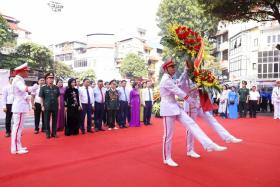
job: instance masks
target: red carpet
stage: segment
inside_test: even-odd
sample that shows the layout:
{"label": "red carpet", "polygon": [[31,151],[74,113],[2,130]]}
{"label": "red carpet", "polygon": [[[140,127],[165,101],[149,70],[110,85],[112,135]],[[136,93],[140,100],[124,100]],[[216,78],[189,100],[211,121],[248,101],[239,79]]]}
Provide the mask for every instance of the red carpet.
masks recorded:
{"label": "red carpet", "polygon": [[43,134],[34,135],[32,129],[25,129],[22,140],[24,145],[28,147],[30,152],[24,155],[13,155],[9,154],[10,146],[10,139],[4,137],[4,132],[0,132],[0,187],[30,187],[83,186],[103,187],[110,186],[123,187],[127,186],[140,187],[162,187],[189,186],[238,187],[242,186],[251,187],[259,186],[268,187],[280,187],[280,121],[274,120],[270,117],[259,117],[255,119],[220,120],[231,133],[245,140],[240,144],[226,144],[207,126],[199,120],[200,124],[210,137],[219,144],[228,146],[228,150],[224,152],[216,152],[208,153],[202,150],[202,146],[197,143],[197,150],[203,157],[197,160],[186,157],[185,148],[185,133],[183,128],[177,124],[173,145],[173,158],[179,164],[179,168],[172,168],[162,164],[162,137],[163,131],[161,119],[153,119],[153,126],[143,126],[139,128],[132,128],[94,133],[72,137],[66,137],[61,134],[59,138],[47,140]]}

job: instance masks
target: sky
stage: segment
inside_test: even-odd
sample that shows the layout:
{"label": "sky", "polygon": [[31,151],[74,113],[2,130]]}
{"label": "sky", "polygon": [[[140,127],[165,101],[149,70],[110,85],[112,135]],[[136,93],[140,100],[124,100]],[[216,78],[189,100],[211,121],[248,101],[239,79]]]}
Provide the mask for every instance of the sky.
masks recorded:
{"label": "sky", "polygon": [[158,27],[156,25],[156,13],[161,0],[54,0],[63,4],[64,7],[61,12],[53,12],[48,5],[49,0],[0,0],[0,11],[1,13],[15,18],[20,20],[19,26],[31,32],[32,41],[41,44],[48,45],[65,41],[80,40],[85,41],[87,34],[96,33],[112,33],[118,35],[125,35],[139,27],[147,30],[147,39],[153,42],[158,42],[159,38],[157,35],[159,31]]}

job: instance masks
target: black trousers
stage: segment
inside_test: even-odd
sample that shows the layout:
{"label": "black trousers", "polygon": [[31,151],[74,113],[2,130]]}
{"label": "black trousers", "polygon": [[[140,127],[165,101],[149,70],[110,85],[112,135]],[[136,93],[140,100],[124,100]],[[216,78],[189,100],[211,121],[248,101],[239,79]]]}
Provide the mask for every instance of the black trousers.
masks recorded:
{"label": "black trousers", "polygon": [[125,126],[127,119],[129,122],[129,113],[128,102],[126,101],[120,101],[120,107],[118,113],[118,122],[121,127],[124,126]]}
{"label": "black trousers", "polygon": [[42,113],[42,131],[44,131],[46,127],[45,126],[44,117],[44,113],[41,109],[41,104],[39,103],[35,103],[34,115],[35,119],[35,131],[39,131],[39,127],[41,115]]}
{"label": "black trousers", "polygon": [[258,108],[257,100],[249,100],[249,109],[250,113],[249,111],[250,117],[256,117],[256,112]]}
{"label": "black trousers", "polygon": [[82,103],[82,112],[81,116],[82,114],[81,119],[80,128],[83,132],[85,130],[84,125],[85,116],[87,115],[87,129],[88,131],[91,130],[92,124],[92,116],[91,118],[92,112],[92,105],[90,104],[86,104]]}
{"label": "black trousers", "polygon": [[247,103],[244,101],[240,101],[239,104],[239,109],[240,117],[246,117],[247,113]]}
{"label": "black trousers", "polygon": [[65,135],[68,136],[73,135],[77,135],[79,134],[80,120],[80,113],[77,106],[75,107],[68,107],[66,116],[67,114],[65,125]]}
{"label": "black trousers", "polygon": [[152,101],[145,101],[144,114],[144,123],[145,125],[150,124],[150,120],[152,112]]}
{"label": "black trousers", "polygon": [[11,131],[11,121],[13,113],[12,112],[12,104],[6,104],[6,110],[7,108],[5,122],[6,133],[9,133],[10,135]]}
{"label": "black trousers", "polygon": [[[57,131],[57,115],[58,111],[56,110],[45,110],[44,120],[45,120],[46,131],[46,135],[49,136],[50,136],[50,134],[53,136],[55,136]],[[50,118],[52,115],[52,131],[50,131]]]}
{"label": "black trousers", "polygon": [[116,118],[117,110],[107,110],[107,124],[109,128],[114,128],[115,126],[115,122]]}
{"label": "black trousers", "polygon": [[104,118],[105,108],[105,103],[101,103],[95,102],[95,106],[94,117],[95,128],[100,130],[102,126],[102,122]]}

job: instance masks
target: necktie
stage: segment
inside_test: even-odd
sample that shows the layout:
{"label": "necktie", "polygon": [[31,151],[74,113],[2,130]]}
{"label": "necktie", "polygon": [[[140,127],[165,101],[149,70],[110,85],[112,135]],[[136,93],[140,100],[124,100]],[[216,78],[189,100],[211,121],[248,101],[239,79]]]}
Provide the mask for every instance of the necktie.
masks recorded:
{"label": "necktie", "polygon": [[151,97],[150,88],[148,88],[149,96],[149,101],[151,101]]}
{"label": "necktie", "polygon": [[125,97],[125,101],[127,101],[127,96],[125,91],[125,87],[123,87]]}
{"label": "necktie", "polygon": [[86,88],[88,100],[88,104],[90,104],[90,97],[89,93],[88,88]]}
{"label": "necktie", "polygon": [[102,89],[100,87],[101,99],[102,97],[101,102],[102,104],[104,101],[103,92],[102,94]]}

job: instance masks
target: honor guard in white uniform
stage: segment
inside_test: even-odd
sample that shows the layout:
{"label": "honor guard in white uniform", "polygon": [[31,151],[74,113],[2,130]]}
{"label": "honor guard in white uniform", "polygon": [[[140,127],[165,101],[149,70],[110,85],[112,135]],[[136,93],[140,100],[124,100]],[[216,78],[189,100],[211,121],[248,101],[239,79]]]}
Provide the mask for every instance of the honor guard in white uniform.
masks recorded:
{"label": "honor guard in white uniform", "polygon": [[272,94],[272,103],[274,106],[274,119],[278,119],[276,118],[280,119],[280,79],[276,80],[276,85],[273,89]]}
{"label": "honor guard in white uniform", "polygon": [[[187,71],[187,69],[186,68],[184,72],[181,76],[179,80],[179,84],[178,86],[187,93],[189,93],[189,97],[191,97],[194,102],[187,105],[189,106],[185,108],[185,112],[188,112],[188,115],[194,120],[196,120],[197,116],[200,116],[203,120],[207,122],[207,124],[213,128],[214,130],[225,142],[230,143],[238,143],[242,141],[242,139],[238,139],[236,138],[232,135],[217,121],[209,111],[204,112],[202,108],[200,103],[199,92],[197,89],[194,89],[196,86],[189,78]],[[194,149],[194,136],[189,129],[187,132],[187,155],[194,158],[198,158],[201,156],[195,152]],[[185,104],[186,107],[186,102]]]}
{"label": "honor guard in white uniform", "polygon": [[192,133],[198,140],[203,146],[205,150],[209,151],[223,151],[227,149],[226,147],[219,146],[212,141],[201,129],[186,113],[178,104],[175,98],[175,95],[185,99],[190,103],[194,103],[193,99],[190,97],[174,83],[174,81],[172,78],[176,71],[175,68],[175,64],[172,59],[168,59],[163,65],[162,67],[165,72],[161,80],[160,85],[160,93],[161,97],[160,110],[160,115],[163,116],[164,125],[163,148],[163,162],[168,165],[174,167],[179,165],[175,162],[174,162],[171,156],[172,142],[175,123],[176,119],[180,121],[183,126],[187,129],[189,129]]}
{"label": "honor guard in white uniform", "polygon": [[24,114],[28,112],[30,109],[30,102],[31,96],[27,94],[38,88],[37,84],[31,87],[26,86],[24,79],[28,76],[28,72],[29,68],[28,69],[27,63],[24,64],[14,69],[16,74],[16,76],[13,81],[12,84],[14,96],[14,100],[12,105],[13,119],[14,123],[12,127],[11,146],[11,153],[14,154],[23,154],[28,152],[27,148],[22,146],[21,141],[21,134],[23,129],[24,119]]}

